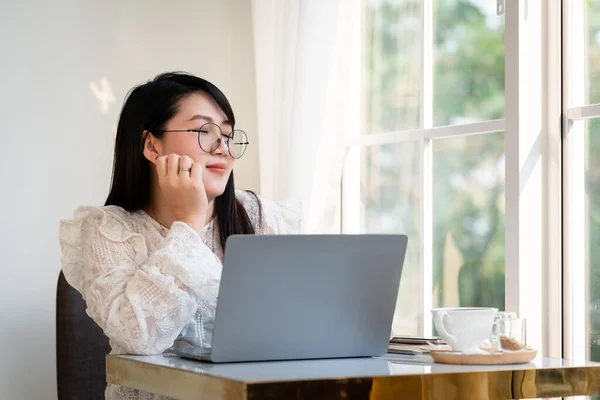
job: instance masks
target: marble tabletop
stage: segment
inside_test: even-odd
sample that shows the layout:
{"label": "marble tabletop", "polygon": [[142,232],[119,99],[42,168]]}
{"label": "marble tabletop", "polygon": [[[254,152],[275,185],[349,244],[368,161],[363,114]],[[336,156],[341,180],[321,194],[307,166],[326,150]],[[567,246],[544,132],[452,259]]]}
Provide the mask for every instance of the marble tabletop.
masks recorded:
{"label": "marble tabletop", "polygon": [[532,398],[600,394],[600,363],[586,362],[574,362],[560,359],[540,358],[525,364],[494,366],[465,366],[436,364],[427,359],[393,355],[376,358],[365,358],[214,364],[181,358],[168,354],[155,356],[107,356],[107,381],[176,398],[257,399],[295,398],[370,399],[413,398],[419,399]]}

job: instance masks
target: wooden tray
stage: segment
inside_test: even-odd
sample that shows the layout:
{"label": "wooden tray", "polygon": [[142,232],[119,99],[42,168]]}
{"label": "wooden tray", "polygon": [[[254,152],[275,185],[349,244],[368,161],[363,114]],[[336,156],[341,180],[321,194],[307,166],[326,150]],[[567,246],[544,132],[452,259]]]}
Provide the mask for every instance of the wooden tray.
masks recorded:
{"label": "wooden tray", "polygon": [[457,352],[433,350],[429,353],[436,363],[463,365],[493,365],[516,364],[526,363],[534,359],[537,354],[537,350],[531,349],[525,349],[527,350],[513,351],[506,351],[494,353],[482,354],[465,354]]}

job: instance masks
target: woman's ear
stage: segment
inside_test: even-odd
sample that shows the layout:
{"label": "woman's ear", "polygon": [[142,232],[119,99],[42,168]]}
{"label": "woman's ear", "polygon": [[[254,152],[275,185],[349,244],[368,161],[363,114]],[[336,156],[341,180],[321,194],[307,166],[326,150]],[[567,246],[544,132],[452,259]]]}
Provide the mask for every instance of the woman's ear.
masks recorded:
{"label": "woman's ear", "polygon": [[162,144],[159,139],[154,136],[153,134],[148,131],[145,131],[141,134],[143,135],[144,145],[143,150],[143,154],[150,162],[154,163],[157,158],[162,155]]}

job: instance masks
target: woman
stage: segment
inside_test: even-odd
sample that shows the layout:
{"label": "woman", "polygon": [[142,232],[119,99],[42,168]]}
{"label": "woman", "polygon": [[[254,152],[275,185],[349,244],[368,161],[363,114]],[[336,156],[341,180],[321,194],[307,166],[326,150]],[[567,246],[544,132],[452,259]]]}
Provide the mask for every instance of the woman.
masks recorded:
{"label": "woman", "polygon": [[[104,207],[82,207],[76,211],[73,220],[61,222],[62,269],[68,282],[84,296],[88,313],[110,339],[112,353],[159,354],[173,346],[189,345],[210,348],[224,246],[228,236],[234,234],[283,233],[296,231],[298,221],[289,210],[261,199],[249,192],[235,191],[233,173],[234,160],[242,156],[247,144],[245,132],[234,129],[235,118],[228,100],[218,88],[206,80],[185,73],[166,73],[133,89],[126,100],[120,116],[117,130],[112,185]],[[108,399],[149,399],[158,397],[109,384],[105,393]]]}

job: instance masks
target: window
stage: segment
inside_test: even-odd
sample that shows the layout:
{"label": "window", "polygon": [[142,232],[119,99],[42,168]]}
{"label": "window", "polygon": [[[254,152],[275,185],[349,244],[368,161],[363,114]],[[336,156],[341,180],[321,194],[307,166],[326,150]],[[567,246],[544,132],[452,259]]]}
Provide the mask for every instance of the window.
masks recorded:
{"label": "window", "polygon": [[600,241],[600,103],[600,36],[600,3],[593,1],[566,1],[563,6],[567,22],[564,28],[565,57],[563,78],[565,82],[564,108],[568,117],[564,132],[564,171],[565,257],[565,291],[564,298],[566,306],[567,332],[566,357],[600,361],[600,253],[598,245]]}
{"label": "window", "polygon": [[366,233],[404,233],[410,236],[397,307],[398,324],[393,328],[396,334],[432,334],[429,309],[435,306],[494,306],[504,310],[504,253],[504,66],[504,17],[496,14],[496,2],[487,0],[362,0],[362,135],[358,138],[346,165],[346,176],[359,177],[360,184],[345,185],[343,196],[344,213],[361,216],[357,225],[343,225],[342,230]]}
{"label": "window", "polygon": [[505,248],[504,233],[504,132],[495,133],[437,139],[433,141],[433,279],[433,306],[491,306],[504,309],[505,282],[504,277]]}

